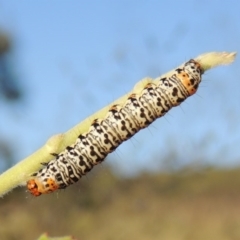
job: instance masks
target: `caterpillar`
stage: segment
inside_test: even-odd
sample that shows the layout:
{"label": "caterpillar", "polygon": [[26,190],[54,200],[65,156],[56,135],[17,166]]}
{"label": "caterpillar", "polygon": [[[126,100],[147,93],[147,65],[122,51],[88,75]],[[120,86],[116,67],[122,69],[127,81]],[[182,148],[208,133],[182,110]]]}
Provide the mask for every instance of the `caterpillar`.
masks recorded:
{"label": "caterpillar", "polygon": [[115,104],[110,107],[104,119],[97,118],[93,121],[88,131],[79,135],[76,141],[73,145],[68,146],[65,150],[58,154],[53,154],[54,158],[49,162],[44,164],[43,168],[33,174],[27,183],[27,187],[30,193],[35,196],[39,196],[45,193],[50,193],[58,189],[63,189],[79,180],[82,176],[86,174],[96,165],[102,162],[108,154],[112,152],[123,142],[129,139],[140,130],[146,127],[158,118],[164,115],[173,107],[177,106],[190,96],[196,92],[201,81],[201,77],[204,71],[200,64],[195,60],[192,59],[174,70],[169,74],[158,78],[153,81],[147,82],[140,93],[131,93],[124,104]]}

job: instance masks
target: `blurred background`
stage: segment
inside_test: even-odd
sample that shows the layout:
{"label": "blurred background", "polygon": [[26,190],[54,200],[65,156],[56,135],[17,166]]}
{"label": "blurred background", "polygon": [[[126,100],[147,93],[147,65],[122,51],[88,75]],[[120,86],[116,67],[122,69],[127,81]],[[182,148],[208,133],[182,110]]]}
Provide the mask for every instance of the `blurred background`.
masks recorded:
{"label": "blurred background", "polygon": [[[137,82],[147,76],[154,78],[203,53],[214,51],[240,51],[240,16],[239,12],[240,4],[237,0],[223,1],[150,1],[76,1],[12,1],[0,0],[0,172],[4,171],[42,146],[51,135],[64,132],[106,105],[130,91]],[[163,117],[122,145],[113,153],[108,156],[107,160],[79,183],[59,193],[33,198],[22,189],[16,190],[0,201],[0,211],[3,227],[0,231],[0,239],[36,239],[43,231],[53,235],[64,235],[71,234],[81,239],[185,239],[240,239],[239,195],[240,179],[240,151],[239,147],[240,137],[240,80],[239,57],[232,65],[217,68],[207,72],[204,76],[198,92],[179,107],[173,109]]]}

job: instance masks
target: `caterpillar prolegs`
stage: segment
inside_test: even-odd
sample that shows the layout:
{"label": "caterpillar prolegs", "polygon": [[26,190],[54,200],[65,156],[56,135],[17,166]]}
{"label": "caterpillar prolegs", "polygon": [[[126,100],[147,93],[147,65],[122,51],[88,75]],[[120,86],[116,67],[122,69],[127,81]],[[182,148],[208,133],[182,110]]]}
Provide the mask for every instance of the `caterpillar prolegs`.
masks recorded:
{"label": "caterpillar prolegs", "polygon": [[123,142],[130,138],[140,130],[145,128],[155,120],[163,115],[173,107],[178,105],[191,95],[195,93],[201,80],[201,76],[204,71],[200,64],[195,60],[192,59],[176,69],[169,74],[149,82],[145,85],[140,93],[133,93],[129,95],[125,103],[121,105],[117,104],[111,106],[108,111],[107,115],[102,119],[98,118],[93,121],[88,132],[79,135],[75,143],[60,153],[55,155],[54,159],[44,165],[44,167],[37,172],[33,174],[31,179],[27,183],[28,189],[33,196],[38,196],[44,193],[49,193],[59,189],[63,189],[79,180],[84,175],[90,171],[95,165],[100,163],[105,159],[107,155],[113,151]]}

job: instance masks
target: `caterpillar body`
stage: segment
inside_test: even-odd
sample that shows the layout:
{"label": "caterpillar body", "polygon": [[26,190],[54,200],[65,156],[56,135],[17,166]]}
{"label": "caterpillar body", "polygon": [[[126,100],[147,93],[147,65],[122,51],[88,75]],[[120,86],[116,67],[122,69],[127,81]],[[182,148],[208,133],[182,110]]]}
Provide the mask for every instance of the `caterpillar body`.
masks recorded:
{"label": "caterpillar body", "polygon": [[79,135],[76,141],[73,145],[69,146],[62,152],[54,155],[54,159],[44,165],[44,167],[32,175],[31,179],[27,183],[28,190],[32,195],[37,196],[46,193],[50,193],[58,189],[63,189],[79,180],[84,175],[88,173],[95,165],[100,163],[105,159],[107,155],[113,151],[123,142],[130,138],[140,130],[145,128],[155,120],[163,115],[173,107],[178,105],[197,91],[198,86],[201,81],[201,76],[204,71],[200,64],[195,60],[192,59],[176,69],[170,74],[156,79],[145,84],[145,85],[140,93],[133,93],[129,95],[125,103],[121,105],[117,104],[111,106],[106,116],[102,119],[98,118],[93,121],[88,132]]}

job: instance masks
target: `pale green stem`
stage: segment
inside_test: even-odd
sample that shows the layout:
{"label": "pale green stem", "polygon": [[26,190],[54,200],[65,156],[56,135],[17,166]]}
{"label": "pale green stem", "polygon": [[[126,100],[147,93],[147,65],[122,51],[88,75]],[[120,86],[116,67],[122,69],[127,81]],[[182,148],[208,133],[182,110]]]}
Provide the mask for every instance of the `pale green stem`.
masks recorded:
{"label": "pale green stem", "polygon": [[[48,140],[44,146],[31,155],[0,175],[0,196],[2,196],[6,193],[10,191],[14,188],[20,185],[25,185],[27,180],[29,179],[32,173],[38,171],[42,167],[41,163],[46,163],[50,161],[53,157],[50,153],[59,153],[68,146],[72,144],[76,141],[76,137],[80,134],[88,131],[92,121],[97,118],[103,118],[107,115],[108,110],[113,104],[117,104],[121,105],[125,102],[128,97],[130,93],[128,93],[104,108],[89,117],[65,133],[53,136]],[[204,71],[208,70],[219,65],[229,64],[235,60],[236,53],[219,52],[211,52],[198,56],[195,60],[200,63],[201,66]],[[132,92],[131,93],[140,93],[147,82],[155,81],[150,78],[145,78],[136,84]],[[169,75],[172,71],[171,72],[164,75]]]}

